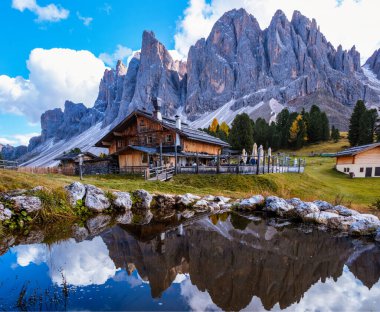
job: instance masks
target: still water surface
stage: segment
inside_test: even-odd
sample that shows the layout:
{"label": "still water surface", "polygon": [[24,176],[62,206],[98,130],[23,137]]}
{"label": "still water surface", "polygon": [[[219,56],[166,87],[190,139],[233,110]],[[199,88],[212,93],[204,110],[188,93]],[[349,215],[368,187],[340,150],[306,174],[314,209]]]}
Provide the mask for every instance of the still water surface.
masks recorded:
{"label": "still water surface", "polygon": [[247,219],[241,216],[224,214],[220,216],[206,217],[180,228],[167,230],[165,234],[157,234],[155,228],[139,228],[119,225],[105,229],[99,234],[81,241],[73,238],[53,244],[21,244],[8,249],[0,258],[0,310],[172,310],[313,310],[346,310],[350,311],[367,310],[378,311],[380,307],[380,246],[370,241],[335,236],[320,230],[275,223],[274,220]]}

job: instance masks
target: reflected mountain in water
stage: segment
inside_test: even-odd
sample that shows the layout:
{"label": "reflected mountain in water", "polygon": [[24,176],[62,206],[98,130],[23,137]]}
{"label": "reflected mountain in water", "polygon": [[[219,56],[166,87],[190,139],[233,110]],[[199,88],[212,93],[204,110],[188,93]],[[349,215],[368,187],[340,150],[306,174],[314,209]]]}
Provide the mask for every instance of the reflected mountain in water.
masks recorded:
{"label": "reflected mountain in water", "polygon": [[[373,243],[346,237],[337,237],[327,232],[292,226],[281,227],[275,224],[271,225],[265,220],[253,222],[236,215],[220,217],[228,220],[222,221],[215,216],[196,221],[190,225],[158,235],[154,239],[148,240],[141,235],[142,231],[134,227],[124,226],[105,231],[101,236],[108,248],[110,257],[118,268],[122,268],[131,273],[136,269],[143,280],[148,281],[150,285],[152,298],[160,297],[170,286],[178,274],[189,273],[192,284],[202,291],[207,291],[215,305],[224,310],[241,310],[248,306],[254,297],[259,297],[264,308],[269,310],[277,304],[283,309],[300,300],[313,284],[332,278],[335,282],[342,274],[345,263],[354,276],[370,289],[380,278],[380,248]],[[143,232],[151,237],[146,227]]]}

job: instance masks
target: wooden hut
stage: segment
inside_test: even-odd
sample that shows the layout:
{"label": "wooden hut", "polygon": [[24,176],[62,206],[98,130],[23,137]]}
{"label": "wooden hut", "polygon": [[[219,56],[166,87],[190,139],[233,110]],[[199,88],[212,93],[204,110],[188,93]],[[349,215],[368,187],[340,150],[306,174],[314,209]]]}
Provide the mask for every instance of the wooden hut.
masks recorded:
{"label": "wooden hut", "polygon": [[341,152],[335,153],[336,159],[336,168],[337,170],[353,177],[380,177],[380,143],[375,143],[373,144],[359,146],[347,149]]}

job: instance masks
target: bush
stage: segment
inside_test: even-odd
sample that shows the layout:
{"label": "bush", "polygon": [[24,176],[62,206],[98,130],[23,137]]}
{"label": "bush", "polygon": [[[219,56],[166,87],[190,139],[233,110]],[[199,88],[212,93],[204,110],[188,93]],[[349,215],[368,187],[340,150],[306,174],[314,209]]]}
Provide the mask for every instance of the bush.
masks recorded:
{"label": "bush", "polygon": [[378,199],[373,203],[371,203],[373,204],[369,207],[376,210],[379,210],[380,212],[380,198]]}

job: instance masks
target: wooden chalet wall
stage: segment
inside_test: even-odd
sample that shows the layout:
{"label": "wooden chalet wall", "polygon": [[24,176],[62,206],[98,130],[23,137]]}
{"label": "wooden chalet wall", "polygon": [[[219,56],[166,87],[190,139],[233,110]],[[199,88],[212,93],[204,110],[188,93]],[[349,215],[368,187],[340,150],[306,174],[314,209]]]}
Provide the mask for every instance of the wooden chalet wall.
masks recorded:
{"label": "wooden chalet wall", "polygon": [[338,165],[351,164],[355,163],[354,162],[354,156],[340,156],[338,157],[337,158],[336,164]]}
{"label": "wooden chalet wall", "polygon": [[354,163],[357,164],[370,165],[372,164],[376,165],[380,165],[380,147],[377,147],[370,150],[360,153],[355,156]]}
{"label": "wooden chalet wall", "polygon": [[219,154],[221,150],[221,146],[214,145],[207,143],[190,140],[181,138],[181,142],[183,150],[183,151],[187,152],[200,153],[206,153],[211,155],[215,155]]}

